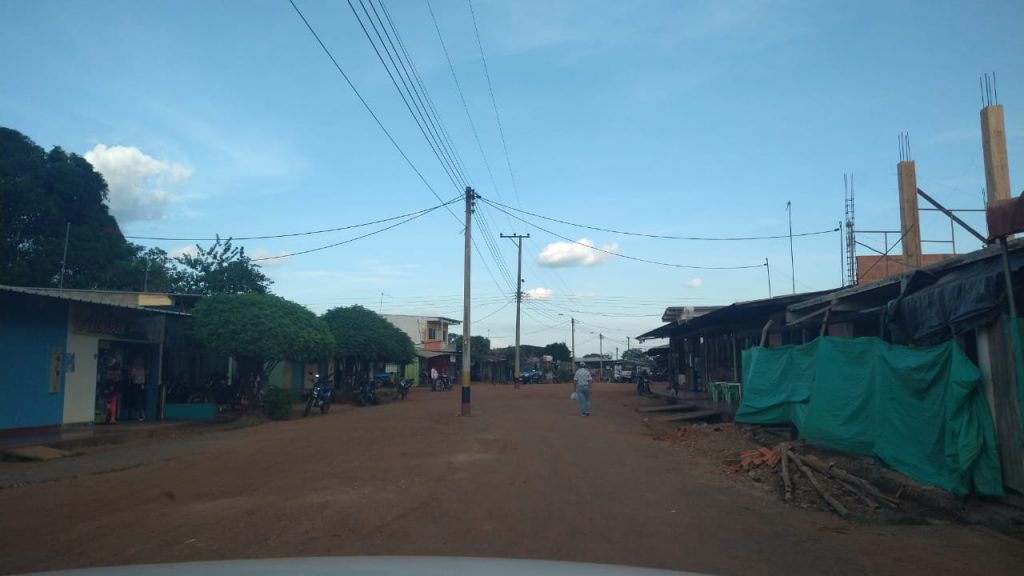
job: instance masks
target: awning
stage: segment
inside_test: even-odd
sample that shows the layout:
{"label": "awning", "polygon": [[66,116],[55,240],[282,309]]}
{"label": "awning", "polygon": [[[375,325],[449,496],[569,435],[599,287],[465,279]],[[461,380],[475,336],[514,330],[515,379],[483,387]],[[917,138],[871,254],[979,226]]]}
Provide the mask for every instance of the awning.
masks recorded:
{"label": "awning", "polygon": [[671,322],[636,337],[637,341],[642,341],[652,339],[666,338],[670,337],[673,330],[677,325],[675,322]]}
{"label": "awning", "polygon": [[439,351],[425,350],[417,349],[415,352],[417,356],[421,358],[428,359],[434,358],[440,356],[455,355],[459,355],[459,352],[455,351]]}

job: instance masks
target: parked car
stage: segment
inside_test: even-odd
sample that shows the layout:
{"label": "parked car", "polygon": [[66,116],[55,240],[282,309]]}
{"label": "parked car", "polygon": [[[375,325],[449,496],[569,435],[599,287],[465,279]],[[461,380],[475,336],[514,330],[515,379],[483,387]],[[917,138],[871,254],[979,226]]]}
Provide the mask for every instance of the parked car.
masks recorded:
{"label": "parked car", "polygon": [[540,371],[534,370],[520,370],[520,379],[521,383],[530,383],[534,384],[539,383],[543,381],[543,375]]}

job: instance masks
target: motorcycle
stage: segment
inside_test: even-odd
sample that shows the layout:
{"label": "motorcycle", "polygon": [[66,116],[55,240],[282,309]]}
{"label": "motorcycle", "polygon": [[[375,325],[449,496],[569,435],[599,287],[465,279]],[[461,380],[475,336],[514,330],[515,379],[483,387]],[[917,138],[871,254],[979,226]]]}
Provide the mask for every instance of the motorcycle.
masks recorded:
{"label": "motorcycle", "polygon": [[379,399],[376,393],[376,381],[363,377],[358,384],[358,389],[354,391],[353,402],[360,406],[370,406],[379,404]]}
{"label": "motorcycle", "polygon": [[405,399],[414,383],[413,379],[407,378],[400,381],[398,388],[399,398],[401,399]]}
{"label": "motorcycle", "polygon": [[651,393],[650,384],[650,379],[649,374],[645,371],[641,371],[637,376],[637,382],[636,387],[638,395],[648,395]]}
{"label": "motorcycle", "polygon": [[448,374],[444,373],[439,376],[438,385],[438,390],[452,390],[452,383],[450,378]]}
{"label": "motorcycle", "polygon": [[308,417],[314,407],[319,407],[322,414],[328,413],[333,400],[334,390],[330,383],[322,380],[318,374],[314,375],[314,385],[309,394],[304,411],[304,417]]}

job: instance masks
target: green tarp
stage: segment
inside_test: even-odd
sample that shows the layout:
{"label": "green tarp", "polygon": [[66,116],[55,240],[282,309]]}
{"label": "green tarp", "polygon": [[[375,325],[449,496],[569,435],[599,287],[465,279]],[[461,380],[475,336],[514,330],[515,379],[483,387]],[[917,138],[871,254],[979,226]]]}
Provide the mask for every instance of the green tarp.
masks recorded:
{"label": "green tarp", "polygon": [[933,347],[911,348],[890,344],[878,338],[849,339],[821,337],[808,344],[775,349],[753,348],[743,351],[744,383],[743,399],[736,416],[738,422],[761,424],[792,423],[805,439],[837,450],[878,457],[893,468],[918,481],[964,495],[972,491],[986,495],[1002,495],[1002,482],[992,420],[982,390],[980,373],[953,341]]}

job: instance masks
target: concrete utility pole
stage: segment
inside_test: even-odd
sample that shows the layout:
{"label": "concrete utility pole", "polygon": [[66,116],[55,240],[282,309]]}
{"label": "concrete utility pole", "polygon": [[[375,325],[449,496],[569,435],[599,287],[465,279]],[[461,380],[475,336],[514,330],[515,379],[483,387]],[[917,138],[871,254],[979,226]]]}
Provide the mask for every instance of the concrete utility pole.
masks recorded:
{"label": "concrete utility pole", "polygon": [[603,334],[599,333],[599,365],[600,377],[603,378]]}
{"label": "concrete utility pole", "polygon": [[515,349],[514,372],[514,388],[518,390],[520,382],[520,336],[522,289],[522,284],[523,280],[521,275],[522,269],[522,238],[530,238],[530,234],[522,235],[512,234],[510,235],[500,234],[500,238],[508,238],[517,243],[518,253],[517,281],[516,294],[516,318]]}
{"label": "concrete utility pole", "polygon": [[471,412],[471,321],[471,227],[474,201],[477,196],[473,188],[467,186],[465,190],[465,228],[464,251],[464,303],[463,322],[464,320],[461,395],[461,416],[470,416]]}
{"label": "concrete utility pole", "polygon": [[572,361],[574,365],[576,361],[575,348],[575,319],[571,317],[571,331]]}
{"label": "concrete utility pole", "polygon": [[769,261],[767,257],[765,259],[765,265],[768,277],[768,281],[769,299],[773,298],[772,297],[772,292],[771,281]]}
{"label": "concrete utility pole", "polygon": [[626,350],[627,352],[630,348],[630,338],[631,337],[627,336],[627,346]]}

